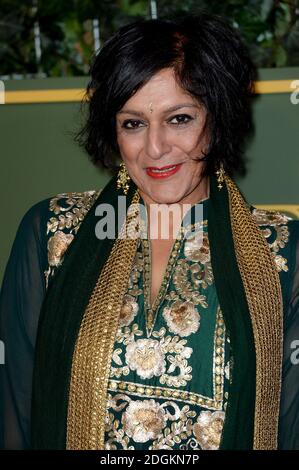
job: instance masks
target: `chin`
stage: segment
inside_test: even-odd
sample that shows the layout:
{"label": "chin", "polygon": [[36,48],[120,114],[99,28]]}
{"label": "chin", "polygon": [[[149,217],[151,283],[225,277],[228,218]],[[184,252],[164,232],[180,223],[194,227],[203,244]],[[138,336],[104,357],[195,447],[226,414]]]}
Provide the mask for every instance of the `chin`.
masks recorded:
{"label": "chin", "polygon": [[160,204],[170,204],[177,203],[182,200],[184,196],[177,193],[179,192],[175,191],[169,191],[169,192],[159,190],[161,191],[155,191],[150,195],[151,199]]}

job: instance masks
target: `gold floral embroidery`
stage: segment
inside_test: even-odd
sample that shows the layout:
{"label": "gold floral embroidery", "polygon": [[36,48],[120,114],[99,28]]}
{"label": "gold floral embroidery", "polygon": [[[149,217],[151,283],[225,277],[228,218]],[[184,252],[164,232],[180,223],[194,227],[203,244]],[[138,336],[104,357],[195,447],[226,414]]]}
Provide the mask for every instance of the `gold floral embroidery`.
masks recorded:
{"label": "gold floral embroidery", "polygon": [[100,191],[87,191],[82,193],[62,193],[58,195],[50,200],[49,210],[56,215],[50,218],[47,224],[47,234],[51,233],[55,234],[48,239],[48,269],[44,272],[46,281],[46,287],[48,286],[49,278],[54,275],[55,269],[62,264],[65,252],[70,244],[73,240],[80,227],[81,223],[94,202],[100,194]]}
{"label": "gold floral embroidery", "polygon": [[[274,211],[269,211],[257,209],[254,209],[252,213],[253,218],[260,228],[264,236],[267,241],[276,265],[278,273],[282,271],[288,272],[287,259],[280,255],[278,253],[280,249],[284,248],[289,240],[289,234],[288,221],[291,220],[289,217],[284,214]],[[275,237],[274,242],[269,240],[274,237]]]}
{"label": "gold floral embroidery", "polygon": [[128,366],[127,365],[123,365],[122,358],[121,360],[120,355],[123,351],[119,348],[113,351],[112,360],[116,364],[122,367],[117,368],[111,366],[110,375],[110,377],[114,377],[118,378],[122,376],[126,376],[129,375],[130,370]]}
{"label": "gold floral embroidery", "polygon": [[160,343],[156,340],[148,339],[140,339],[136,341],[132,341],[127,347],[125,356],[127,364],[131,370],[135,370],[140,377],[144,379],[149,379],[155,376],[159,376],[164,373],[166,367],[165,356]]}
{"label": "gold floral embroidery", "polygon": [[266,226],[266,225],[273,226],[287,224],[290,219],[289,217],[282,213],[275,211],[264,210],[255,208],[252,212],[252,216],[253,216],[256,223],[261,226],[263,225]]}
{"label": "gold floral embroidery", "polygon": [[131,216],[131,219],[127,227],[127,237],[129,238],[138,239],[136,238],[142,239],[147,237],[147,224],[145,215],[142,210],[142,205],[138,205],[137,208],[133,203],[128,209],[128,216]]}
{"label": "gold floral embroidery", "polygon": [[210,253],[208,235],[206,232],[200,231],[197,230],[194,234],[185,241],[184,249],[184,253],[187,259],[191,261],[198,262],[205,264],[210,261]]}
{"label": "gold floral embroidery", "polygon": [[196,305],[199,305],[204,308],[208,307],[206,295],[200,293],[199,287],[201,286],[205,288],[212,283],[212,277],[209,263],[204,266],[201,266],[197,263],[190,264],[186,259],[179,259],[176,266],[173,277],[173,282],[176,292],[172,291],[164,298],[171,300],[176,300],[180,298],[186,301],[190,301]]}
{"label": "gold floral embroidery", "polygon": [[59,194],[50,201],[50,211],[54,213],[56,217],[49,218],[48,227],[48,232],[55,232],[56,230],[71,229],[77,228],[76,231],[78,230],[80,224],[91,207],[94,201],[101,192],[96,190],[79,193],[74,192],[72,193],[63,193]]}
{"label": "gold floral embroidery", "polygon": [[206,295],[202,294],[202,289],[206,289],[213,284],[213,276],[210,258],[210,252],[208,234],[204,231],[204,227],[207,227],[207,221],[203,221],[198,227],[192,236],[189,235],[185,242],[184,249],[185,258],[179,259],[176,265],[173,276],[173,282],[175,289],[169,292],[165,297],[168,301],[181,299],[185,301],[189,301],[204,308],[208,308]]}
{"label": "gold floral embroidery", "polygon": [[[105,445],[106,450],[116,450],[119,445],[122,449],[135,450],[134,443],[145,443],[152,441],[149,445],[149,450],[172,450],[177,444],[181,450],[192,449],[215,449],[219,448],[225,413],[205,411],[197,412],[187,404],[180,405],[173,401],[160,402],[153,399],[135,400],[124,394],[117,394],[113,396],[108,392],[106,424],[106,433],[107,437]],[[122,419],[117,419],[115,412],[122,412]]]}
{"label": "gold floral embroidery", "polygon": [[[214,345],[212,369],[212,396],[206,396],[184,389],[192,379],[192,368],[189,362],[193,352],[184,336],[188,336],[199,329],[200,315],[197,306],[207,306],[206,298],[200,290],[205,289],[213,283],[207,234],[204,236],[205,242],[201,251],[191,236],[188,254],[190,259],[177,259],[181,246],[181,240],[177,240],[174,250],[173,262],[169,264],[164,281],[164,288],[159,291],[163,294],[157,303],[158,309],[165,297],[166,305],[162,311],[167,328],[162,327],[158,330],[151,329],[150,337],[142,338],[144,333],[136,322],[119,327],[116,337],[116,348],[113,355],[113,365],[108,386],[108,399],[105,446],[107,450],[119,448],[134,449],[136,443],[152,442],[147,445],[150,450],[161,449],[172,449],[176,446],[182,449],[199,449],[200,447],[193,431],[199,411],[194,411],[195,407],[218,411],[224,409],[225,350],[226,332],[221,310],[217,308],[214,338]],[[144,245],[139,246],[143,249],[141,253],[137,250],[128,286],[129,304],[133,298],[137,305],[137,297],[143,293],[139,285],[142,273],[150,266],[144,261]],[[158,386],[147,385],[141,381],[124,380],[129,371],[134,371],[143,381],[157,376]],[[171,291],[167,291],[171,279],[175,289]],[[117,417],[114,412],[121,412]]]}
{"label": "gold floral embroidery", "polygon": [[176,444],[179,445],[188,439],[192,434],[192,422],[197,413],[193,410],[190,410],[190,406],[185,405],[181,408],[174,402],[170,401],[166,401],[162,406],[166,411],[167,422],[168,426],[164,428],[157,438],[148,449],[153,450],[171,450]]}
{"label": "gold floral embroidery", "polygon": [[[195,244],[199,241],[188,237],[190,244],[186,253],[190,259],[178,259],[182,240],[177,240],[172,259],[176,259],[168,267],[164,281],[164,289],[161,289],[162,297],[157,303],[157,312],[162,301],[165,300],[165,306],[161,313],[167,326],[150,332],[150,337],[143,338],[144,333],[134,319],[125,325],[120,324],[116,337],[116,348],[114,352],[108,389],[111,399],[107,410],[106,449],[135,449],[135,443],[143,443],[153,440],[148,445],[148,449],[172,449],[177,446],[182,449],[199,449],[200,445],[193,431],[196,419],[202,408],[214,411],[224,411],[224,381],[229,372],[230,365],[225,366],[225,350],[226,332],[221,310],[217,308],[214,338],[214,347],[212,369],[212,396],[206,396],[184,389],[192,379],[192,369],[190,362],[193,351],[184,338],[199,330],[200,322],[200,314],[198,306],[208,308],[206,297],[202,290],[213,284],[213,279],[207,234],[203,236],[203,249]],[[129,305],[134,301],[138,307],[137,298],[143,293],[139,281],[147,282],[147,277],[140,278],[144,270],[150,271],[147,259],[144,264],[144,255],[150,254],[141,243],[136,254],[128,286],[127,299]],[[134,370],[141,381],[133,382],[125,378]],[[145,380],[157,377],[157,386],[147,385],[140,379]],[[208,433],[215,432],[216,420]],[[215,444],[215,436],[210,436],[211,446]],[[171,279],[174,289],[167,291]],[[157,429],[151,426],[157,418]],[[117,405],[112,397],[111,392],[117,397]],[[166,420],[161,430],[162,415]],[[121,412],[117,418],[113,413],[117,410]],[[132,308],[128,308],[128,317],[132,313]],[[191,407],[198,407],[200,411],[194,411]],[[135,417],[135,429],[132,424]]]}
{"label": "gold floral embroidery", "polygon": [[143,290],[138,287],[138,283],[141,275],[143,271],[143,257],[141,252],[137,250],[133,263],[133,264],[129,280],[128,293],[130,295],[136,298],[138,296],[142,294]]}
{"label": "gold floral embroidery", "polygon": [[196,439],[200,445],[201,449],[206,450],[216,450],[219,448],[223,426],[225,413],[221,411],[212,412],[210,411],[202,411],[198,417],[197,421],[194,425],[193,430]]}
{"label": "gold floral embroidery", "polygon": [[[218,306],[214,337],[213,370],[213,397],[207,397],[198,393],[190,392],[182,389],[192,378],[192,367],[187,364],[193,351],[191,347],[186,346],[188,340],[182,339],[178,336],[167,336],[165,327],[153,332],[153,339],[134,339],[143,334],[138,325],[134,324],[130,327],[119,328],[116,338],[116,343],[127,345],[126,354],[124,358],[125,364],[121,358],[121,348],[116,348],[117,353],[113,355],[114,363],[122,367],[118,369],[112,366],[108,389],[112,391],[126,391],[135,396],[142,397],[146,396],[155,398],[166,397],[185,402],[199,405],[206,408],[218,410],[222,409],[224,388],[225,348],[226,335],[224,322],[221,310]],[[141,383],[135,383],[113,380],[114,377],[120,378],[124,370],[124,375],[128,375],[128,370],[135,370],[140,377],[159,376],[160,386],[145,386]]]}
{"label": "gold floral embroidery", "polygon": [[119,325],[122,326],[127,326],[131,323],[138,312],[138,305],[134,298],[130,295],[125,295],[124,298],[122,308],[121,306]]}
{"label": "gold floral embroidery", "polygon": [[166,425],[166,417],[165,410],[155,400],[147,400],[141,401],[131,401],[122,417],[122,421],[124,432],[136,442],[140,442],[143,443],[149,440],[156,439]]}
{"label": "gold floral embroidery", "polygon": [[288,270],[287,261],[288,260],[280,255],[276,255],[273,253],[272,252],[275,261],[278,272],[284,271],[287,272]]}
{"label": "gold floral embroidery", "polygon": [[70,234],[66,234],[62,231],[58,231],[48,240],[48,260],[50,266],[59,266],[61,262],[63,256],[68,246],[72,241],[75,235]]}
{"label": "gold floral embroidery", "polygon": [[198,331],[200,322],[200,316],[198,312],[195,308],[193,303],[189,302],[175,301],[171,306],[164,308],[163,313],[166,322],[170,332],[177,334],[183,337],[189,336],[189,335]]}

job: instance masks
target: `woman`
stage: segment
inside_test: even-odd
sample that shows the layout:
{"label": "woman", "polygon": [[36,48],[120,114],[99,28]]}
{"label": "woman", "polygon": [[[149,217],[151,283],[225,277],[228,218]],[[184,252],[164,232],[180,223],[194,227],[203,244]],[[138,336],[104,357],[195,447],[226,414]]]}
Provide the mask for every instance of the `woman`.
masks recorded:
{"label": "woman", "polygon": [[[203,13],[176,21],[146,20],[122,27],[104,46],[94,59],[87,94],[89,99],[87,123],[77,137],[95,163],[113,169],[115,155],[121,155],[122,163],[118,173],[102,191],[64,194],[37,204],[26,214],[20,226],[6,271],[1,298],[1,338],[6,344],[6,363],[2,370],[3,446],[7,448],[95,449],[254,449],[299,448],[299,416],[298,367],[294,358],[294,342],[298,337],[298,256],[299,224],[282,214],[257,210],[245,201],[231,177],[244,169],[244,148],[252,129],[250,106],[255,71],[238,33],[221,18]],[[156,207],[181,210],[180,217],[154,219]],[[125,221],[119,204],[125,195],[125,208],[132,208]],[[146,219],[138,218],[142,204],[146,209]],[[165,227],[172,230],[166,239],[162,234]],[[118,234],[111,234],[111,221]],[[103,215],[112,208],[113,217]]]}

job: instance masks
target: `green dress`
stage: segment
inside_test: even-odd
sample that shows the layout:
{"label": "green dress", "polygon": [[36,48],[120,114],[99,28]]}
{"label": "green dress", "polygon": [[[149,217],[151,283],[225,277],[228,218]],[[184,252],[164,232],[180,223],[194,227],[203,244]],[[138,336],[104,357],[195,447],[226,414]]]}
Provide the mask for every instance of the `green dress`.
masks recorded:
{"label": "green dress", "polygon": [[[151,257],[149,240],[140,239],[127,291],[121,312],[120,323],[115,343],[109,386],[106,434],[106,449],[217,449],[220,441],[227,396],[227,382],[229,378],[229,342],[214,286],[210,258],[206,214],[208,202],[203,201],[204,216],[202,221],[197,221],[192,231],[190,226],[182,226],[171,250],[163,281],[153,305],[150,304]],[[147,325],[146,319],[152,318],[152,324]]]}
{"label": "green dress", "polygon": [[[183,223],[171,250],[163,281],[154,304],[150,305],[151,256],[149,241],[140,239],[127,290],[124,297],[111,365],[107,405],[105,443],[106,449],[219,449],[227,401],[230,371],[234,361],[230,353],[230,343],[217,298],[210,258],[207,218],[209,199],[202,202],[203,215],[198,220],[193,205],[188,215],[193,224]],[[55,272],[63,262],[64,253],[75,237],[86,214],[100,193],[93,191],[82,193],[66,193],[41,202],[32,207],[23,218],[14,243],[2,287],[0,307],[0,332],[6,346],[6,367],[1,369],[1,400],[2,412],[0,442],[2,448],[30,448],[30,405],[34,347],[40,308],[49,284],[55,281]],[[298,329],[299,317],[299,281],[296,274],[299,265],[296,258],[299,224],[280,213],[272,213],[252,208],[252,215],[267,240],[281,279],[284,297],[286,352],[285,352],[281,410],[280,448],[299,448],[299,390],[298,370],[290,367],[290,346]]]}

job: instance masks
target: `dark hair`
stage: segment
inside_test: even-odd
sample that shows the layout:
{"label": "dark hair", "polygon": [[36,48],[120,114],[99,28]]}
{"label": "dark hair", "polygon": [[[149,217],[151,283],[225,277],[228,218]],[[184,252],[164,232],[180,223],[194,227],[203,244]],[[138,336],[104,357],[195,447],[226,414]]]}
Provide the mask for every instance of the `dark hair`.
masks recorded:
{"label": "dark hair", "polygon": [[254,83],[257,72],[239,33],[225,18],[204,12],[195,15],[187,15],[176,20],[142,19],[121,27],[112,37],[107,40],[100,51],[93,56],[90,70],[91,78],[88,84],[83,105],[88,107],[86,123],[76,135],[75,139],[88,153],[93,163],[114,170],[116,158],[119,154],[116,136],[116,114],[130,97],[160,70],[166,68],[173,68],[177,80],[181,87],[207,108],[207,123],[211,133],[210,144],[206,154],[206,175],[218,169],[221,162],[228,174],[245,174],[244,151],[248,138],[252,136],[254,130],[251,107]]}

